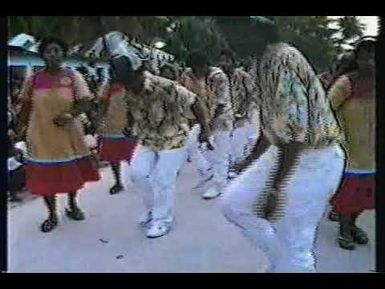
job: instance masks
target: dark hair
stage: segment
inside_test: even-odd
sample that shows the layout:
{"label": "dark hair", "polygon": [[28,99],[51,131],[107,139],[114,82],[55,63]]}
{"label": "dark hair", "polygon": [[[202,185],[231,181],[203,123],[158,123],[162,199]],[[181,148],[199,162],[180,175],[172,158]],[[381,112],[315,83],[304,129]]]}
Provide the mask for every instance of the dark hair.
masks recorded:
{"label": "dark hair", "polygon": [[140,67],[136,70],[133,69],[132,63],[129,57],[125,55],[119,55],[119,56],[112,58],[109,62],[110,66],[109,69],[110,79],[114,81],[122,81],[123,78],[129,77],[134,75],[134,74],[139,72],[139,73],[143,70],[143,66]]}
{"label": "dark hair", "polygon": [[223,49],[220,55],[230,59],[234,64],[236,63],[236,59],[235,54],[232,50],[228,49],[224,49],[224,51]]}
{"label": "dark hair", "polygon": [[358,54],[362,51],[367,51],[371,50],[375,48],[375,39],[371,37],[362,38],[361,39],[357,44],[354,51],[354,56],[356,60],[358,56]]}
{"label": "dark hair", "polygon": [[38,55],[39,53],[40,57],[43,57],[43,54],[47,46],[54,43],[58,45],[62,48],[64,54],[66,57],[68,50],[68,45],[59,39],[52,37],[45,37],[47,38],[43,38],[40,43],[38,49]]}
{"label": "dark hair", "polygon": [[165,64],[164,64],[160,67],[159,71],[159,75],[162,76],[163,76],[164,71],[168,69],[169,70],[171,71],[175,79],[174,80],[178,78],[178,69],[173,65],[167,63]]}
{"label": "dark hair", "polygon": [[207,55],[207,54],[204,53],[200,51],[192,51],[189,55],[187,61],[187,65],[191,67],[192,66],[210,66],[210,61]]}
{"label": "dark hair", "polygon": [[357,64],[353,54],[345,54],[341,56],[341,57],[337,62],[334,71],[334,73],[338,73],[334,76],[337,78],[342,75],[353,71],[358,69]]}

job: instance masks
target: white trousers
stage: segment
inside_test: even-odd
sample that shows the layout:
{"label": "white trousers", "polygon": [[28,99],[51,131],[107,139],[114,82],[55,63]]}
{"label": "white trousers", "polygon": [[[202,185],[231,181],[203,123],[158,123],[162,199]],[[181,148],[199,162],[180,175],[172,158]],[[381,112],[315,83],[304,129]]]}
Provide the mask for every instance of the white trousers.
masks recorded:
{"label": "white trousers", "polygon": [[272,223],[255,215],[252,210],[252,206],[264,190],[266,182],[273,167],[276,163],[278,155],[278,147],[272,146],[247,170],[230,184],[222,199],[223,212],[227,219],[237,225],[250,241],[265,252],[270,261],[272,272],[315,272],[315,260],[313,252],[317,228],[330,198],[336,191],[343,173],[345,156],[340,146],[335,145],[324,148],[318,149],[307,149],[301,153],[297,169],[293,174],[286,188],[287,200],[284,216],[276,223]]}
{"label": "white trousers", "polygon": [[231,159],[232,163],[237,163],[241,161],[247,157],[250,153],[253,147],[257,141],[259,133],[259,130],[257,125],[254,121],[250,120],[245,120],[240,124],[236,123],[231,135],[231,139],[232,155]]}
{"label": "white trousers", "polygon": [[230,136],[232,131],[215,131],[212,136],[212,143],[214,147],[214,151],[207,151],[208,159],[213,169],[213,185],[217,190],[222,192],[228,184],[228,176],[231,159],[231,152],[232,152]]}
{"label": "white trousers", "polygon": [[230,131],[215,131],[210,140],[214,148],[213,151],[208,150],[206,146],[200,144],[198,138],[200,131],[200,126],[196,124],[191,131],[186,146],[189,157],[193,165],[197,167],[201,180],[208,180],[212,174],[213,176],[210,182],[217,190],[223,190],[226,186],[228,182],[228,173],[232,149],[231,146],[230,135]]}
{"label": "white trousers", "polygon": [[151,211],[154,222],[155,221],[171,223],[173,219],[173,212],[175,201],[175,190],[177,178],[182,167],[186,159],[186,153],[185,148],[161,151],[155,151],[145,147],[141,146],[132,161],[130,171],[131,180],[136,188],[143,197],[144,203],[147,211]]}
{"label": "white trousers", "polygon": [[206,179],[211,175],[211,171],[212,167],[208,160],[207,152],[207,148],[199,143],[199,135],[201,131],[200,125],[198,124],[191,129],[188,138],[186,142],[186,148],[188,156],[192,164],[197,168],[199,175],[201,179]]}

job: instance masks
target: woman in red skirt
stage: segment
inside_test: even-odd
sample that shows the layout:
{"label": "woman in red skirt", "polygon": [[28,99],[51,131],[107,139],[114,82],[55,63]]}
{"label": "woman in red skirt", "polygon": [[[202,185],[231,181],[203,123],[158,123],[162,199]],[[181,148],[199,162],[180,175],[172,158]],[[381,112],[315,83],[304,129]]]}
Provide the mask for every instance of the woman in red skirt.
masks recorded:
{"label": "woman in red skirt", "polygon": [[59,40],[50,38],[42,41],[38,52],[45,62],[45,69],[39,71],[26,80],[23,89],[22,96],[21,123],[27,126],[27,138],[28,154],[26,168],[26,187],[32,194],[43,196],[50,215],[41,225],[42,232],[48,232],[54,229],[58,223],[58,216],[56,210],[56,193],[68,193],[68,206],[66,210],[67,216],[74,220],[83,220],[85,217],[76,200],[77,191],[81,189],[86,182],[99,180],[99,173],[84,142],[84,134],[79,121],[76,117],[87,107],[91,94],[83,78],[78,72],[61,67],[67,51],[67,46]]}
{"label": "woman in red skirt", "polygon": [[345,148],[347,153],[347,165],[339,192],[332,198],[331,202],[338,217],[340,224],[340,233],[338,241],[341,248],[351,250],[355,248],[355,244],[367,244],[369,240],[367,234],[360,228],[356,224],[357,219],[364,210],[374,209],[375,205],[375,116],[374,49],[374,41],[370,40],[364,40],[357,45],[355,53],[355,60],[358,66],[358,70],[341,76],[332,87],[329,92],[329,96],[333,107],[337,114],[346,136]]}
{"label": "woman in red skirt", "polygon": [[100,136],[99,151],[101,160],[106,161],[110,163],[115,181],[115,185],[111,187],[110,194],[116,194],[124,190],[124,189],[121,179],[121,162],[124,161],[130,162],[137,145],[137,140],[135,137],[127,136],[124,129],[129,127],[129,123],[127,117],[127,107],[124,98],[126,92],[124,86],[111,80],[101,89],[100,98],[104,105],[104,118],[100,130]]}

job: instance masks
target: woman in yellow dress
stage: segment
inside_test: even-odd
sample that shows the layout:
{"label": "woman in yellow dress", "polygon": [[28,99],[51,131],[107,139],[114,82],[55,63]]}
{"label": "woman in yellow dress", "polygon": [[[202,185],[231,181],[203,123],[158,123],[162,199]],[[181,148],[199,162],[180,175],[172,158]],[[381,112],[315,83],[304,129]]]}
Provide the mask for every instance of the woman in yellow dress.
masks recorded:
{"label": "woman in yellow dress", "polygon": [[68,48],[62,41],[52,38],[43,39],[38,51],[45,63],[45,68],[37,72],[25,81],[22,93],[22,103],[21,118],[22,124],[27,125],[27,137],[28,155],[26,167],[26,181],[27,189],[33,194],[43,196],[50,215],[41,225],[42,232],[48,232],[54,229],[58,224],[58,216],[56,210],[56,201],[55,197],[57,193],[67,193],[69,207],[66,211],[67,216],[74,220],[83,220],[85,217],[76,200],[77,192],[83,187],[86,182],[99,180],[99,174],[95,164],[92,160],[91,155],[84,141],[84,134],[77,116],[85,110],[91,98],[91,94],[85,81],[79,72],[66,68],[62,66]]}
{"label": "woman in yellow dress", "polygon": [[356,225],[356,220],[364,210],[374,209],[375,203],[375,93],[374,45],[376,43],[372,40],[363,40],[357,46],[355,52],[355,58],[358,68],[356,71],[341,76],[330,89],[329,96],[334,110],[335,110],[343,128],[346,138],[344,146],[348,156],[347,163],[342,184],[338,193],[332,198],[331,202],[335,211],[338,215],[340,224],[340,233],[338,241],[341,248],[351,250],[355,249],[355,244],[359,244],[363,245],[368,243],[368,236],[363,230]]}

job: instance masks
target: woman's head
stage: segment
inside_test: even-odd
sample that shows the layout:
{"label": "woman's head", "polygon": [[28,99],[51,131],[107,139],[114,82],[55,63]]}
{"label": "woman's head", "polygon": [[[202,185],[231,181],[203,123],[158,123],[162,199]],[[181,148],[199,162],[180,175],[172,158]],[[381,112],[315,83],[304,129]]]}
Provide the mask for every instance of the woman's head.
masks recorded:
{"label": "woman's head", "polygon": [[375,40],[370,38],[371,39],[364,39],[359,42],[356,46],[354,54],[359,69],[362,71],[374,70],[375,62]]}
{"label": "woman's head", "polygon": [[44,38],[41,42],[39,46],[38,52],[40,56],[45,62],[47,66],[56,67],[61,65],[67,55],[68,47],[65,43],[58,39],[54,38]]}
{"label": "woman's head", "polygon": [[349,72],[353,71],[357,69],[357,64],[353,55],[351,54],[344,54],[336,63],[334,68],[332,72],[334,77],[338,77]]}

